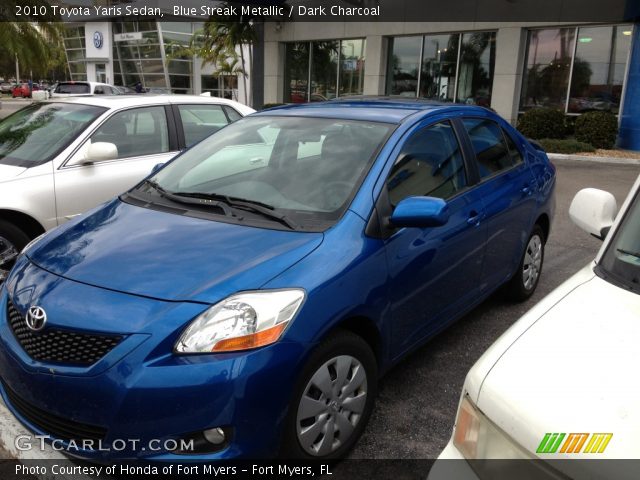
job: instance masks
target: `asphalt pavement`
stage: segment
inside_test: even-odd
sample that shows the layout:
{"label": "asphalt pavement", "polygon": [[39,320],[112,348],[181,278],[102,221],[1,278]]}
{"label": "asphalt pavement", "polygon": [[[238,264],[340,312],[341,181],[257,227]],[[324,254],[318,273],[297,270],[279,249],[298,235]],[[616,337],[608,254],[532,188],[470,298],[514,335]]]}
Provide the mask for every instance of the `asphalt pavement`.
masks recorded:
{"label": "asphalt pavement", "polygon": [[10,95],[2,94],[0,97],[0,119],[4,118],[12,113],[25,106],[32,102],[28,99],[17,98],[13,99]]}
{"label": "asphalt pavement", "polygon": [[395,367],[381,380],[377,402],[369,424],[363,436],[352,452],[349,458],[388,459],[432,459],[437,457],[450,438],[460,394],[467,371],[488,347],[524,313],[574,273],[593,260],[602,243],[581,230],[569,220],[568,211],[573,196],[582,188],[593,187],[609,191],[615,196],[620,207],[640,171],[640,166],[577,161],[557,161],[556,214],[546,248],[543,270],[537,290],[527,302],[516,304],[508,303],[498,294],[493,296]]}

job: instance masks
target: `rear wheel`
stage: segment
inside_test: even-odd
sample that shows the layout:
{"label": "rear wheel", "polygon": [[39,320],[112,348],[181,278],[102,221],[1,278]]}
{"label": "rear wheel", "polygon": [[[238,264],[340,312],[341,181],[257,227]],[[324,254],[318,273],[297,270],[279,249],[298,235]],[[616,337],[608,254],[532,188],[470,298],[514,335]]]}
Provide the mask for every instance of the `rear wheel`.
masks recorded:
{"label": "rear wheel", "polygon": [[516,301],[523,301],[529,298],[534,292],[539,281],[544,259],[545,237],[542,228],[536,224],[533,229],[528,240],[517,271],[507,285],[507,292],[510,298]]}
{"label": "rear wheel", "polygon": [[0,220],[0,282],[2,275],[2,271],[7,271],[11,269],[20,251],[27,245],[30,240],[29,236],[16,226],[3,220]]}
{"label": "rear wheel", "polygon": [[286,458],[327,459],[335,459],[343,457],[353,446],[364,430],[373,408],[377,385],[377,366],[374,354],[368,344],[356,334],[346,331],[340,331],[327,339],[314,351],[304,369],[294,395],[285,427],[282,456]]}

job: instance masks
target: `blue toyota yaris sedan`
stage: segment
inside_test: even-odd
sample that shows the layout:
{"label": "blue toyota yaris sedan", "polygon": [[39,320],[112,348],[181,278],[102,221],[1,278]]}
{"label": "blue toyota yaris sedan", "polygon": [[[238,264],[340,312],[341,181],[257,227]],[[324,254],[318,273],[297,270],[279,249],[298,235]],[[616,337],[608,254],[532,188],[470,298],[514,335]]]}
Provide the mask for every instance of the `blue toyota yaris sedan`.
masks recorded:
{"label": "blue toyota yaris sedan", "polygon": [[92,459],[203,460],[270,457],[335,458],[344,455],[361,434],[373,408],[378,378],[394,364],[502,286],[516,299],[527,299],[537,286],[554,209],[555,170],[546,155],[495,114],[479,107],[382,100],[340,101],[268,110],[240,120],[194,146],[128,192],[28,244],[0,291],[0,371],[2,396],[10,410],[29,429],[69,448],[69,453]]}

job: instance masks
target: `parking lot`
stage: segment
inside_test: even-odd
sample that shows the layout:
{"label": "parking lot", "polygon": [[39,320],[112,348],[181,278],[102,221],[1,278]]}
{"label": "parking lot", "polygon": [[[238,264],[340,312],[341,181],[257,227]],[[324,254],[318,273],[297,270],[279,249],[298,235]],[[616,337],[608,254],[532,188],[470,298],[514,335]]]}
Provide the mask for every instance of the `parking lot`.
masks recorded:
{"label": "parking lot", "polygon": [[381,382],[377,404],[365,433],[351,454],[351,458],[435,458],[448,442],[455,417],[459,397],[466,373],[486,349],[517,319],[552,290],[593,259],[602,243],[578,228],[569,220],[568,211],[572,199],[576,192],[585,187],[601,188],[615,194],[619,208],[640,171],[638,165],[627,165],[572,161],[557,161],[556,215],[547,245],[542,277],[536,292],[530,300],[521,304],[507,304],[499,295],[495,295],[394,368]]}
{"label": "parking lot", "polygon": [[30,101],[30,99],[24,99],[18,98],[14,99],[9,95],[1,95],[0,98],[1,107],[0,110],[0,119],[5,117],[13,113],[20,108],[27,105]]}

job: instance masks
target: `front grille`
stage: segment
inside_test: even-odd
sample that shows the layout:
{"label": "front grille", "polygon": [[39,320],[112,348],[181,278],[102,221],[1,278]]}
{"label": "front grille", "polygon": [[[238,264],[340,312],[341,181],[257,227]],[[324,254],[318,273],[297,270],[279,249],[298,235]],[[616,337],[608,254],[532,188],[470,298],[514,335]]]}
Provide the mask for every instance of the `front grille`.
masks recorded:
{"label": "front grille", "polygon": [[7,312],[9,323],[14,335],[22,347],[30,357],[38,361],[86,366],[92,365],[102,358],[116,346],[122,340],[123,336],[91,333],[82,333],[45,326],[43,330],[35,332],[27,327],[24,316],[16,309],[12,302],[8,300]]}
{"label": "front grille", "polygon": [[69,441],[73,440],[77,442],[83,440],[101,441],[106,437],[107,431],[105,428],[98,426],[76,422],[66,418],[55,415],[32,405],[21,398],[7,386],[5,382],[1,382],[10,404],[22,417],[34,426],[51,436],[62,440]]}

